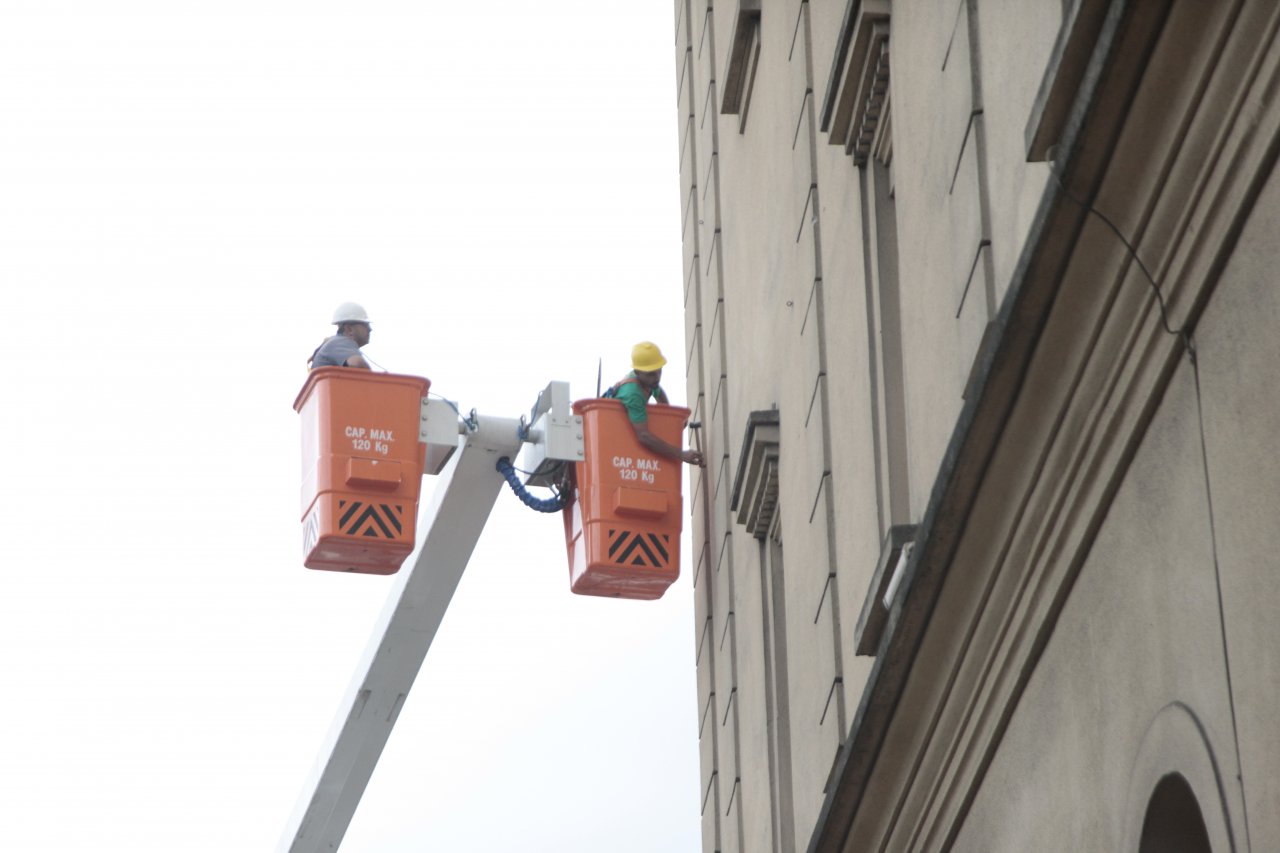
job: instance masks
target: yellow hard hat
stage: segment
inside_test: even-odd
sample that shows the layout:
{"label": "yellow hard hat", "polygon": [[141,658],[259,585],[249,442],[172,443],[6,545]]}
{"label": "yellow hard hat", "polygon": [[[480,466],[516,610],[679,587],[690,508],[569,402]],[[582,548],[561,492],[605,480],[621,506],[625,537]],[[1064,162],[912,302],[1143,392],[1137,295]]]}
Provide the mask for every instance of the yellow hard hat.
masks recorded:
{"label": "yellow hard hat", "polygon": [[651,372],[659,370],[667,363],[656,343],[644,341],[635,345],[632,350],[632,366],[634,370],[644,372]]}

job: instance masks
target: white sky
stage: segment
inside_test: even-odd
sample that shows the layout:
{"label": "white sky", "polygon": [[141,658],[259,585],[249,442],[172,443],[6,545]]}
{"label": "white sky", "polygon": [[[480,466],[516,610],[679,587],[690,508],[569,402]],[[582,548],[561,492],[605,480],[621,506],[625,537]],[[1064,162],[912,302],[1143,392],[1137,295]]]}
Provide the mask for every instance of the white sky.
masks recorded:
{"label": "white sky", "polygon": [[[576,397],[593,394],[600,356],[606,384],[623,374],[632,342],[651,337],[668,353],[667,389],[685,397],[674,32],[670,3],[502,0],[484,3],[121,0],[0,0],[0,273],[6,310],[7,368],[1,376],[0,561],[0,848],[25,851],[258,851],[276,848],[382,607],[392,579],[305,571],[300,564],[298,423],[291,404],[336,303],[359,300],[376,320],[368,354],[387,369],[430,376],[435,391],[488,414],[518,417],[550,379],[569,380]],[[690,551],[686,542],[682,580],[656,604],[571,596],[558,516],[535,515],[504,490],[347,836],[343,851],[698,851],[701,841]]]}

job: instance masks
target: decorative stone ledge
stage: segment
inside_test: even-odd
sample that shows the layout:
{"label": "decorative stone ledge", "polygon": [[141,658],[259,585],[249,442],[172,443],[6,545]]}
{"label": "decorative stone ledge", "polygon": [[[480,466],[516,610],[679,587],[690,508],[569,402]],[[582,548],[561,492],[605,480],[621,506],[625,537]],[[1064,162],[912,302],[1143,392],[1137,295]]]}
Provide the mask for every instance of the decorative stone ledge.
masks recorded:
{"label": "decorative stone ledge", "polygon": [[737,512],[737,519],[756,539],[765,539],[777,510],[779,443],[779,411],[773,409],[752,412],[749,416],[733,490],[731,509]]}
{"label": "decorative stone ledge", "polygon": [[890,598],[891,587],[900,567],[900,558],[903,551],[915,538],[917,526],[913,524],[893,525],[885,537],[880,554],[855,630],[855,653],[862,656],[876,656],[890,609],[890,604],[885,601]]}
{"label": "decorative stone ledge", "polygon": [[842,23],[822,108],[821,129],[829,134],[829,144],[843,145],[859,167],[865,164],[874,144],[882,117],[887,116],[889,101],[889,0],[850,0]]}

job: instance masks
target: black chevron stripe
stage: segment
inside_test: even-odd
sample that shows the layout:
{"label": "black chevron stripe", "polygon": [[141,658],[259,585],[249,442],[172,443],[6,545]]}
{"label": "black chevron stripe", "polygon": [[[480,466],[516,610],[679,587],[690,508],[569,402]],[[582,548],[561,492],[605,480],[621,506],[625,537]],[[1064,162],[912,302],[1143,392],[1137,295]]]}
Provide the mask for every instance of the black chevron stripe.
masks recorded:
{"label": "black chevron stripe", "polygon": [[633,561],[633,565],[647,565],[656,568],[661,565],[654,553],[645,540],[642,534],[638,533],[635,536],[635,541],[648,559],[648,563],[644,563],[639,556]]}
{"label": "black chevron stripe", "polygon": [[658,534],[649,533],[648,538],[656,550],[661,556],[661,563],[664,565],[669,562],[669,553],[664,543],[668,543],[670,538],[668,534],[662,534],[660,539]]}
{"label": "black chevron stripe", "polygon": [[[642,534],[637,533],[632,536],[629,544],[614,561],[626,564],[630,560],[630,565],[659,567],[658,561],[646,543]],[[639,552],[632,561],[631,556],[638,550]],[[648,558],[649,562],[645,562],[644,557]]]}
{"label": "black chevron stripe", "polygon": [[616,562],[625,564],[635,549],[635,545],[639,541],[639,537],[632,539],[629,533],[624,533],[620,540],[629,544],[617,555],[614,558]]}
{"label": "black chevron stripe", "polygon": [[[348,526],[343,527],[343,532],[352,535],[360,535],[377,538],[380,530],[383,537],[390,539],[395,538],[391,531],[377,511],[377,507],[371,505]],[[364,528],[362,533],[360,528]]]}
{"label": "black chevron stripe", "polygon": [[396,505],[393,512],[392,507],[386,504],[379,505],[385,514],[386,518],[395,529],[397,534],[402,533],[402,525],[399,516],[402,511],[401,505]]}
{"label": "black chevron stripe", "polygon": [[[339,528],[345,531],[349,521],[354,514],[363,506],[363,502],[352,502],[351,508],[346,511],[340,518],[339,523]],[[340,512],[346,506],[347,501],[339,499],[339,506]]]}

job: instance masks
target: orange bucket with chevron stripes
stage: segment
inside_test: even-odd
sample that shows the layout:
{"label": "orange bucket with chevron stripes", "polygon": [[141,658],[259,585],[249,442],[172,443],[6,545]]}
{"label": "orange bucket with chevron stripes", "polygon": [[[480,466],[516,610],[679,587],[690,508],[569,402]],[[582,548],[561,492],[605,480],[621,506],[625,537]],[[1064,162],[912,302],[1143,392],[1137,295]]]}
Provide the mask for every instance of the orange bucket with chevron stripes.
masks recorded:
{"label": "orange bucket with chevron stripes", "polygon": [[341,367],[328,367],[312,370],[294,403],[302,423],[302,525],[304,564],[307,568],[383,575],[395,573],[415,547],[418,502],[425,459],[425,445],[419,441],[422,405],[431,384],[426,378]]}
{"label": "orange bucket with chevron stripes", "polygon": [[[573,500],[563,511],[571,590],[577,594],[639,599],[658,599],[679,576],[683,462],[658,456],[640,444],[621,401],[595,398],[574,402],[573,412],[583,417],[584,461],[574,464]],[[647,407],[649,430],[670,444],[682,447],[682,432],[691,410],[677,406],[654,404]]]}

